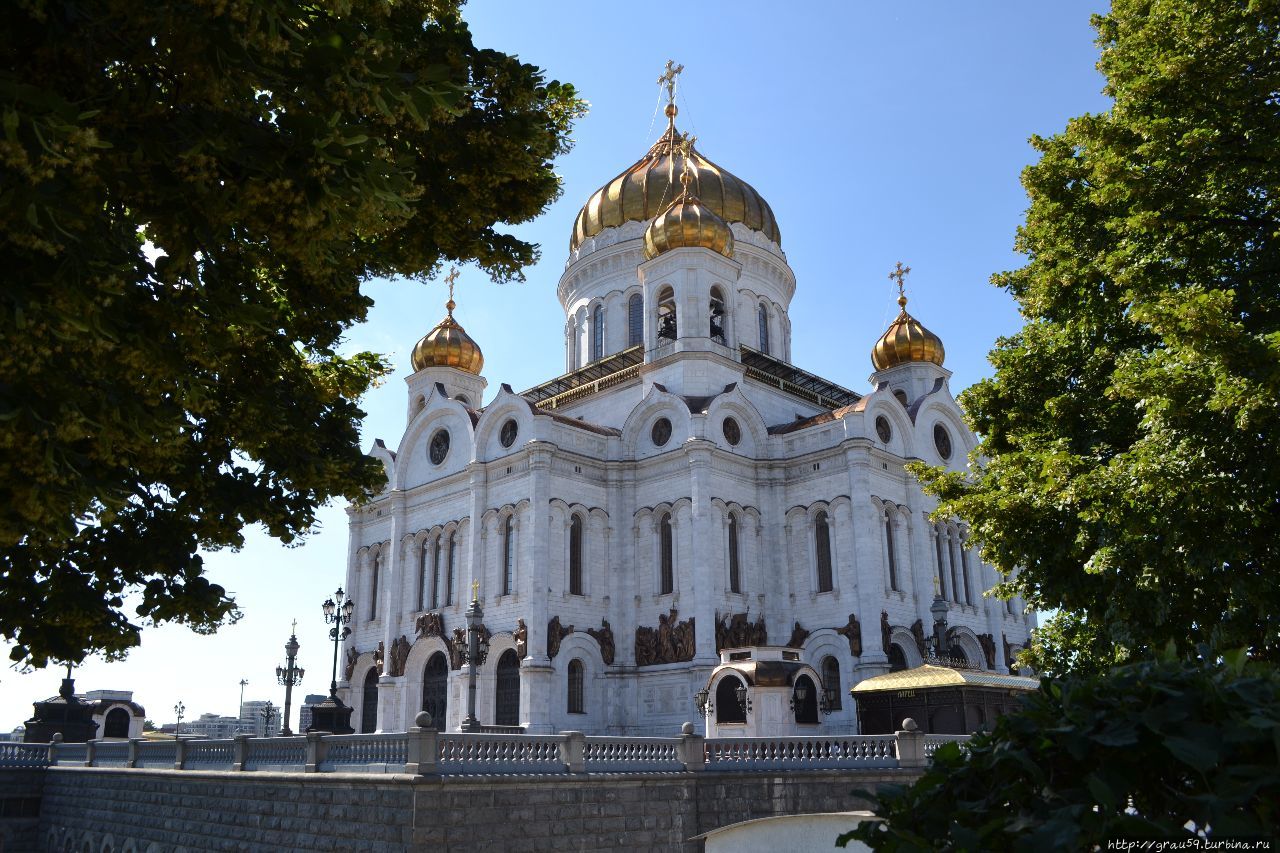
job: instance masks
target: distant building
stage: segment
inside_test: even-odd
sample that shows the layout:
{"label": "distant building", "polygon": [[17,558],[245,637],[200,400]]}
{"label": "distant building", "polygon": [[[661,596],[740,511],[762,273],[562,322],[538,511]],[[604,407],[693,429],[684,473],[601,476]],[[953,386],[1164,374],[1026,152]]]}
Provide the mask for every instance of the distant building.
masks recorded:
{"label": "distant building", "polygon": [[198,735],[204,737],[221,739],[232,738],[240,730],[240,717],[204,713],[199,718],[184,722],[183,733]]}
{"label": "distant building", "polygon": [[308,694],[305,698],[303,703],[299,709],[299,721],[297,733],[305,733],[312,724],[312,716],[314,706],[319,704],[327,698],[327,694]]}
{"label": "distant building", "polygon": [[263,714],[267,704],[275,708],[271,723],[271,735],[278,735],[281,724],[280,711],[270,700],[249,700],[241,704],[238,728],[238,732],[250,734],[255,737],[263,737],[268,736],[267,724]]}

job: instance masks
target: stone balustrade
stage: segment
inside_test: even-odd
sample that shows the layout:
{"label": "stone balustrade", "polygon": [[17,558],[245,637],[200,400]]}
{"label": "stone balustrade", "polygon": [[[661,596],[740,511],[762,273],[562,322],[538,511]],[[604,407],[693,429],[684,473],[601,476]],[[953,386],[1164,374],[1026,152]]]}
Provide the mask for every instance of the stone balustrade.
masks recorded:
{"label": "stone balustrade", "polygon": [[913,768],[925,767],[940,744],[969,739],[959,735],[925,735],[914,728],[887,735],[703,738],[688,725],[678,738],[591,736],[578,732],[543,735],[446,732],[416,728],[406,732],[342,735],[315,733],[296,737],[212,739],[102,741],[74,744],[0,744],[0,768],[75,766],[220,771],[264,771],[312,773],[385,773],[421,776],[542,776],[566,774],[608,774],[812,770],[839,770]]}

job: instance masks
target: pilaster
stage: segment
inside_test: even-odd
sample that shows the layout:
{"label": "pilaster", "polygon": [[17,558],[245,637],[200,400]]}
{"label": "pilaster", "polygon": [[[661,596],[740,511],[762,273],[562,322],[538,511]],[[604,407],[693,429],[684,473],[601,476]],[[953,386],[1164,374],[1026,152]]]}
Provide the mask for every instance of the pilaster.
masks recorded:
{"label": "pilaster", "polygon": [[691,572],[695,622],[695,648],[694,665],[714,665],[719,662],[715,651],[714,606],[717,595],[718,556],[711,553],[712,544],[718,537],[714,536],[710,489],[710,468],[713,443],[704,439],[691,439],[686,445],[690,469],[691,519]]}
{"label": "pilaster", "polygon": [[880,612],[885,602],[883,575],[885,568],[878,557],[884,550],[871,544],[879,541],[876,510],[870,499],[872,492],[870,480],[870,442],[862,438],[849,443],[844,450],[849,479],[853,527],[855,574],[857,581],[856,611],[863,631],[863,654],[856,664],[857,671],[856,680],[888,671],[888,655],[872,640],[880,623]]}

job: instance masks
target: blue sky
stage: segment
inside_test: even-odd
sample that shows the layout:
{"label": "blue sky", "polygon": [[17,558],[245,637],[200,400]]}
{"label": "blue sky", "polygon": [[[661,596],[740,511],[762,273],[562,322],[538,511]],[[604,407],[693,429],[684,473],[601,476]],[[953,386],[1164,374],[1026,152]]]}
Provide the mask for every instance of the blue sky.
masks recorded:
{"label": "blue sky", "polygon": [[[565,191],[541,218],[511,230],[543,247],[524,284],[493,285],[475,268],[462,268],[455,315],[484,349],[490,396],[503,381],[519,391],[563,372],[563,314],[554,296],[576,211],[594,190],[641,156],[663,126],[656,80],[669,58],[686,65],[678,89],[679,127],[697,135],[699,151],[758,188],[775,212],[798,287],[791,308],[794,363],[856,391],[866,390],[871,346],[897,310],[888,273],[898,259],[914,269],[907,285],[911,312],[944,340],[956,392],[991,373],[986,355],[998,337],[1021,326],[1014,301],[988,283],[991,273],[1021,265],[1012,243],[1026,207],[1018,173],[1035,158],[1027,137],[1056,133],[1072,115],[1106,109],[1089,15],[1106,7],[1100,2],[853,2],[794,4],[726,2],[649,6],[576,2],[473,2],[463,8],[478,45],[512,53],[577,86],[592,108],[574,129],[575,149],[556,163]],[[295,617],[306,676],[300,692],[327,693],[332,652],[318,606],[344,580],[346,513],[335,505],[322,512],[322,527],[302,546],[287,549],[255,531],[242,551],[207,555],[211,577],[236,593],[246,616],[213,636],[199,637],[177,626],[148,629],[142,646],[121,663],[88,662],[77,674],[77,689],[131,689],[156,722],[173,721],[173,704],[182,699],[189,719],[204,711],[235,714],[242,677],[249,680],[244,697],[284,703],[273,673]],[[377,303],[366,323],[350,332],[348,346],[389,354],[398,371],[365,399],[364,445],[379,437],[395,447],[405,420],[404,379],[413,343],[443,317],[444,286],[372,281],[366,289]],[[6,729],[31,716],[31,702],[56,693],[60,672],[8,673],[0,704],[0,727]]]}

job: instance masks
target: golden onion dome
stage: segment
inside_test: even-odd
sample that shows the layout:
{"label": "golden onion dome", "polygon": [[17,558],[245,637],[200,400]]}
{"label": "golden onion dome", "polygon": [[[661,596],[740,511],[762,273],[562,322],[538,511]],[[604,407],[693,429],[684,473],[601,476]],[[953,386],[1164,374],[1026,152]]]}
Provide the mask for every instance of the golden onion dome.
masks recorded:
{"label": "golden onion dome", "polygon": [[942,367],[945,357],[945,352],[942,340],[935,334],[931,332],[906,311],[907,298],[903,295],[899,297],[900,313],[873,347],[871,357],[874,368],[878,371],[909,362],[929,362]]}
{"label": "golden onion dome", "polygon": [[431,367],[447,366],[478,375],[482,372],[484,361],[482,351],[478,345],[453,318],[452,311],[457,306],[451,298],[446,304],[448,316],[416,343],[412,353],[412,364],[415,372]]}
{"label": "golden onion dome", "polygon": [[[679,148],[684,138],[675,128],[676,107],[669,103],[666,113],[670,121],[667,130],[645,156],[593,194],[577,215],[571,239],[570,252],[574,251],[585,241],[607,228],[620,226],[626,222],[651,220],[671,204],[679,190],[677,179],[685,170],[685,156]],[[752,186],[710,161],[690,145],[689,158],[693,180],[691,191],[705,207],[728,223],[738,222],[760,232],[780,246],[781,236],[774,215],[768,204]]]}
{"label": "golden onion dome", "polygon": [[734,243],[731,229],[723,219],[703,204],[697,196],[688,192],[692,177],[687,172],[682,177],[683,189],[679,198],[651,221],[644,234],[644,254],[646,261],[672,249],[687,247],[710,249],[727,257],[732,257]]}

